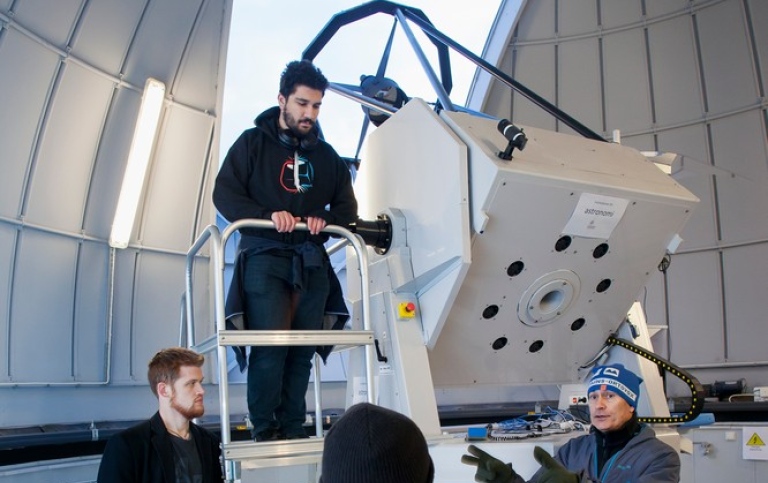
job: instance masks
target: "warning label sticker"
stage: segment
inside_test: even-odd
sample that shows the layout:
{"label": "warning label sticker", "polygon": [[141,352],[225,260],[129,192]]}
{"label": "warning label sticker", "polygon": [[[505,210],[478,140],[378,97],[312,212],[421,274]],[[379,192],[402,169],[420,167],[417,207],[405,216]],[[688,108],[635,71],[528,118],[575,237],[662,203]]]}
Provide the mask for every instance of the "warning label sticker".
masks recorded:
{"label": "warning label sticker", "polygon": [[758,433],[754,433],[746,444],[748,446],[765,446],[765,444],[761,438],[760,437]]}
{"label": "warning label sticker", "polygon": [[766,447],[766,441],[768,441],[768,427],[745,427],[742,429],[743,449],[743,459],[760,460],[768,460],[768,447]]}

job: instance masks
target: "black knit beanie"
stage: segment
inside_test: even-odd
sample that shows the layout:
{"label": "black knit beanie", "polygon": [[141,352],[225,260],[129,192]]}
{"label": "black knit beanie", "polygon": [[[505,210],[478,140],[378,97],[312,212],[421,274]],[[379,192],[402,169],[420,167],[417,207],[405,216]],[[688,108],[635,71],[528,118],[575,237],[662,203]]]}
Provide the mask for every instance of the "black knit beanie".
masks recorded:
{"label": "black knit beanie", "polygon": [[361,403],[353,406],[331,427],[325,438],[320,483],[432,483],[434,478],[434,466],[428,451],[426,440],[417,425],[409,418],[392,410],[367,403]]}

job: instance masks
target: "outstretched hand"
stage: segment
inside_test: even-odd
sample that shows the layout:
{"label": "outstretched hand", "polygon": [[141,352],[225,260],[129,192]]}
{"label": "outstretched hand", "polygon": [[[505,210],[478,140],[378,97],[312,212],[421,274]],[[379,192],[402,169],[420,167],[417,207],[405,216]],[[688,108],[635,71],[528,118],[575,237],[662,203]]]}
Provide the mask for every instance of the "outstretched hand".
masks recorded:
{"label": "outstretched hand", "polygon": [[475,476],[475,481],[483,483],[509,483],[513,481],[517,475],[513,470],[511,466],[492,456],[474,445],[469,445],[467,451],[472,455],[462,455],[461,462],[468,465],[477,466],[477,470]]}
{"label": "outstretched hand", "polygon": [[538,446],[534,447],[534,457],[544,470],[539,476],[538,483],[579,483],[579,478],[577,474],[569,471],[556,460],[545,450]]}

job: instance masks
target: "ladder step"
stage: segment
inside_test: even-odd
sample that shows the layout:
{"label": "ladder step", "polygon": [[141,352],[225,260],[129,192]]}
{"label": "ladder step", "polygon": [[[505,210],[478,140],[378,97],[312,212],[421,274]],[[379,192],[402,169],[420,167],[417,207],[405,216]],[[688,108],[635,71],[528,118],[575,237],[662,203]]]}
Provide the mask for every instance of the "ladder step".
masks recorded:
{"label": "ladder step", "polygon": [[330,330],[306,331],[293,330],[283,331],[245,330],[220,330],[218,334],[218,343],[223,346],[292,346],[315,345],[323,346],[338,345],[370,345],[374,343],[373,331]]}
{"label": "ladder step", "polygon": [[239,461],[243,467],[254,468],[318,463],[321,461],[324,442],[324,438],[313,437],[307,439],[287,440],[264,442],[232,442],[222,446],[223,455],[226,460]]}

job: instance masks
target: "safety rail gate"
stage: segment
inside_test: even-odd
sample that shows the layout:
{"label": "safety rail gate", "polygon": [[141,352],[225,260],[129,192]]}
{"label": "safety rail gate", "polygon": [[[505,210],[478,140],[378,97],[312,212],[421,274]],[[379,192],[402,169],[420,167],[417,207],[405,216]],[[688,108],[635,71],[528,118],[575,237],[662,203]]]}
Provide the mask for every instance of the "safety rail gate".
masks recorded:
{"label": "safety rail gate", "polygon": [[[344,238],[353,247],[358,260],[361,288],[361,313],[363,330],[273,331],[227,330],[226,326],[224,285],[225,251],[226,243],[233,234],[242,228],[274,228],[272,221],[256,219],[243,219],[229,225],[222,231],[215,225],[208,225],[188,251],[186,259],[185,288],[182,313],[182,331],[186,332],[186,346],[200,353],[207,353],[216,349],[219,386],[222,462],[227,482],[239,481],[242,462],[248,462],[258,467],[316,463],[320,460],[324,441],[322,427],[321,389],[318,356],[315,360],[314,367],[315,416],[317,438],[269,442],[232,442],[231,437],[229,404],[227,346],[330,345],[341,347],[365,346],[365,357],[367,384],[367,398],[370,403],[376,401],[374,378],[375,351],[374,346],[374,334],[370,320],[367,249],[359,236],[344,228],[333,225],[327,226],[321,231]],[[211,246],[213,288],[213,304],[216,329],[214,334],[199,344],[195,343],[194,327],[193,274],[194,262],[200,251],[210,240]],[[306,223],[297,223],[295,230],[308,230]]]}

